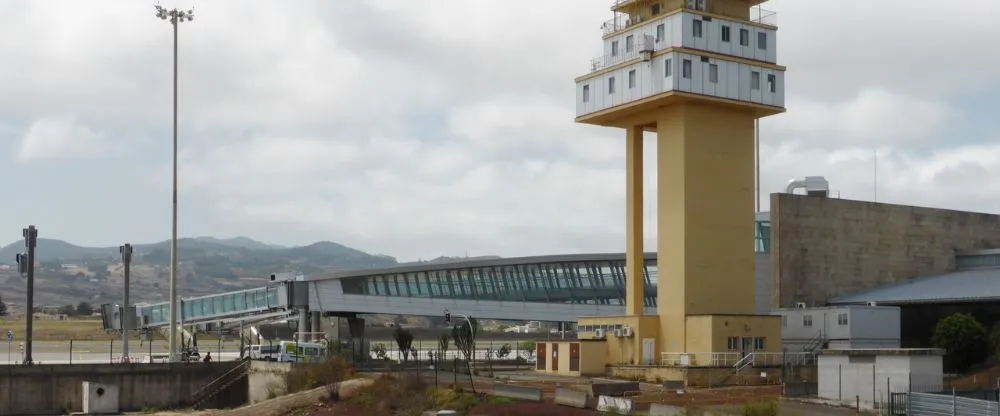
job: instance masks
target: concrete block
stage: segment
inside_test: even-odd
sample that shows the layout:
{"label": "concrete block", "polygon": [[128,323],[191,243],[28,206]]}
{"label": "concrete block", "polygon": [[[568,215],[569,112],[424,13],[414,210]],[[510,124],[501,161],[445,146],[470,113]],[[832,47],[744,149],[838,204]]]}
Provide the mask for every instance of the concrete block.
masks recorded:
{"label": "concrete block", "polygon": [[684,408],[680,407],[654,403],[650,407],[648,416],[675,416],[684,414]]}
{"label": "concrete block", "polygon": [[588,396],[586,392],[563,388],[557,388],[555,392],[555,404],[579,408],[586,408]]}
{"label": "concrete block", "polygon": [[82,409],[84,413],[89,415],[114,414],[119,414],[119,390],[117,386],[106,384],[84,381],[82,384],[82,392],[83,402]]}
{"label": "concrete block", "polygon": [[537,388],[504,384],[494,384],[493,395],[527,401],[538,402],[542,402],[542,393],[541,389]]}
{"label": "concrete block", "polygon": [[599,396],[598,400],[597,411],[602,412],[606,412],[613,411],[620,414],[630,414],[634,409],[634,404],[632,400],[618,397],[604,396]]}

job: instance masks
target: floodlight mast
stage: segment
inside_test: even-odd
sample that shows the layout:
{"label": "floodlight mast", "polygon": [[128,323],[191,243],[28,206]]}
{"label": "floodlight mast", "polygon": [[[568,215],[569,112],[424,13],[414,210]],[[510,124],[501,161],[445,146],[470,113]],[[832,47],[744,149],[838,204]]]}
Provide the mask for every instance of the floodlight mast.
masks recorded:
{"label": "floodlight mast", "polygon": [[177,195],[178,145],[177,134],[178,80],[178,27],[181,22],[193,21],[193,10],[184,11],[176,9],[167,9],[155,4],[156,17],[170,22],[173,28],[173,125],[172,216],[170,284],[169,324],[168,345],[170,361],[174,362],[181,361],[177,341],[177,334],[178,330],[177,323],[178,310],[177,299],[177,270],[178,262],[177,257],[178,251],[177,247],[178,241],[177,223],[178,211],[177,203],[178,199]]}

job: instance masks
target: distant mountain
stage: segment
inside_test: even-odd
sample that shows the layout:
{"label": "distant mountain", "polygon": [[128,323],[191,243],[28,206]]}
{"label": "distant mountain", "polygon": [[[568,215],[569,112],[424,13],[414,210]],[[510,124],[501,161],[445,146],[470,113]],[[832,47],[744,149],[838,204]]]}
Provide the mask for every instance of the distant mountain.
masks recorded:
{"label": "distant mountain", "polygon": [[411,262],[406,264],[443,264],[460,262],[484,260],[493,260],[500,259],[503,257],[492,255],[487,255],[483,256],[464,257],[446,256],[442,256],[429,260],[419,260],[415,262]]}
{"label": "distant mountain", "polygon": [[[294,271],[309,273],[329,269],[387,267],[399,264],[393,257],[369,254],[340,244],[326,241],[298,247],[283,247],[268,244],[244,237],[221,239],[211,237],[179,238],[178,247],[180,260],[202,265],[211,264],[224,277],[236,273],[236,269],[256,271],[264,275],[280,271]],[[119,247],[82,247],[60,240],[39,238],[35,255],[38,262],[80,263],[115,262],[120,258]],[[170,260],[170,240],[149,244],[137,244],[133,246],[133,262],[155,265],[168,265]],[[0,248],[0,263],[13,263],[17,253],[26,251],[21,240]],[[220,269],[229,269],[225,273]]]}
{"label": "distant mountain", "polygon": [[202,242],[206,242],[235,247],[240,247],[250,249],[273,249],[288,248],[280,245],[265,243],[245,237],[237,237],[225,239],[221,239],[213,237],[206,236],[204,237],[198,237],[193,239]]}

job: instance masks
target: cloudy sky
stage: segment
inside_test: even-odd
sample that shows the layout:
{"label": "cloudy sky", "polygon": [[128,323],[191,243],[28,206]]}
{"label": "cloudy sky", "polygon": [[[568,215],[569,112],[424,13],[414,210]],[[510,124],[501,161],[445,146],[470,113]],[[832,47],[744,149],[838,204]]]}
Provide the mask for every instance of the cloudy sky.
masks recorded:
{"label": "cloudy sky", "polygon": [[[574,77],[586,73],[590,59],[601,54],[600,23],[610,17],[609,0],[293,0],[288,2],[164,0],[163,6],[194,7],[197,19],[180,27],[180,235],[244,236],[289,246],[325,239],[407,260],[445,255],[520,255],[624,250],[624,131],[574,124]],[[1000,213],[1000,184],[988,179],[1000,174],[1000,105],[1000,55],[995,54],[1000,1],[957,0],[943,13],[939,2],[928,0],[772,0],[763,6],[778,13],[779,62],[787,66],[787,113],[762,121],[762,181],[765,192],[780,190],[793,177],[825,175],[842,198],[873,199],[873,154],[878,154],[878,200]],[[0,223],[1,242],[17,240],[24,225],[36,224],[43,236],[85,245],[112,245],[168,239],[170,231],[171,33],[169,24],[154,18],[153,2],[144,0],[34,1],[0,0],[0,143],[2,154],[0,190],[7,197]],[[656,249],[650,234],[646,248]]]}

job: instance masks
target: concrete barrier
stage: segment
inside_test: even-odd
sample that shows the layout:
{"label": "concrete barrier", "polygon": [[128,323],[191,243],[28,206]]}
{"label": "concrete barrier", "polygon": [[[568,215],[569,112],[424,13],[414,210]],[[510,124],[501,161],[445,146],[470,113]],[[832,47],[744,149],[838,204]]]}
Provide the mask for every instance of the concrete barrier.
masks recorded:
{"label": "concrete barrier", "polygon": [[538,402],[542,402],[542,393],[541,389],[537,388],[504,384],[495,384],[493,390],[493,395],[527,401]]}
{"label": "concrete barrier", "polygon": [[555,398],[554,400],[555,404],[579,408],[586,408],[588,396],[586,392],[563,388],[557,388],[555,392]]}
{"label": "concrete barrier", "polygon": [[628,392],[633,392],[640,391],[639,382],[621,382],[619,383],[595,383],[591,385],[591,394],[593,397],[606,396],[624,396]]}
{"label": "concrete barrier", "polygon": [[652,403],[650,407],[648,414],[650,416],[675,416],[684,414],[684,409],[681,407],[667,405],[655,403]]}
{"label": "concrete barrier", "polygon": [[[81,386],[84,381],[118,386],[120,410],[124,412],[138,411],[144,408],[171,409],[189,404],[194,393],[236,366],[241,362],[213,362],[209,363],[130,364],[80,364],[68,365],[0,366],[0,415],[16,414],[21,415],[45,415],[62,414],[82,410],[83,400]],[[246,402],[247,390],[247,380],[232,385],[216,397],[220,402],[213,402],[219,407],[237,406]]]}
{"label": "concrete barrier", "polygon": [[604,396],[599,396],[598,400],[597,411],[602,412],[606,412],[613,411],[620,414],[630,414],[634,409],[633,402],[632,400],[618,397]]}

